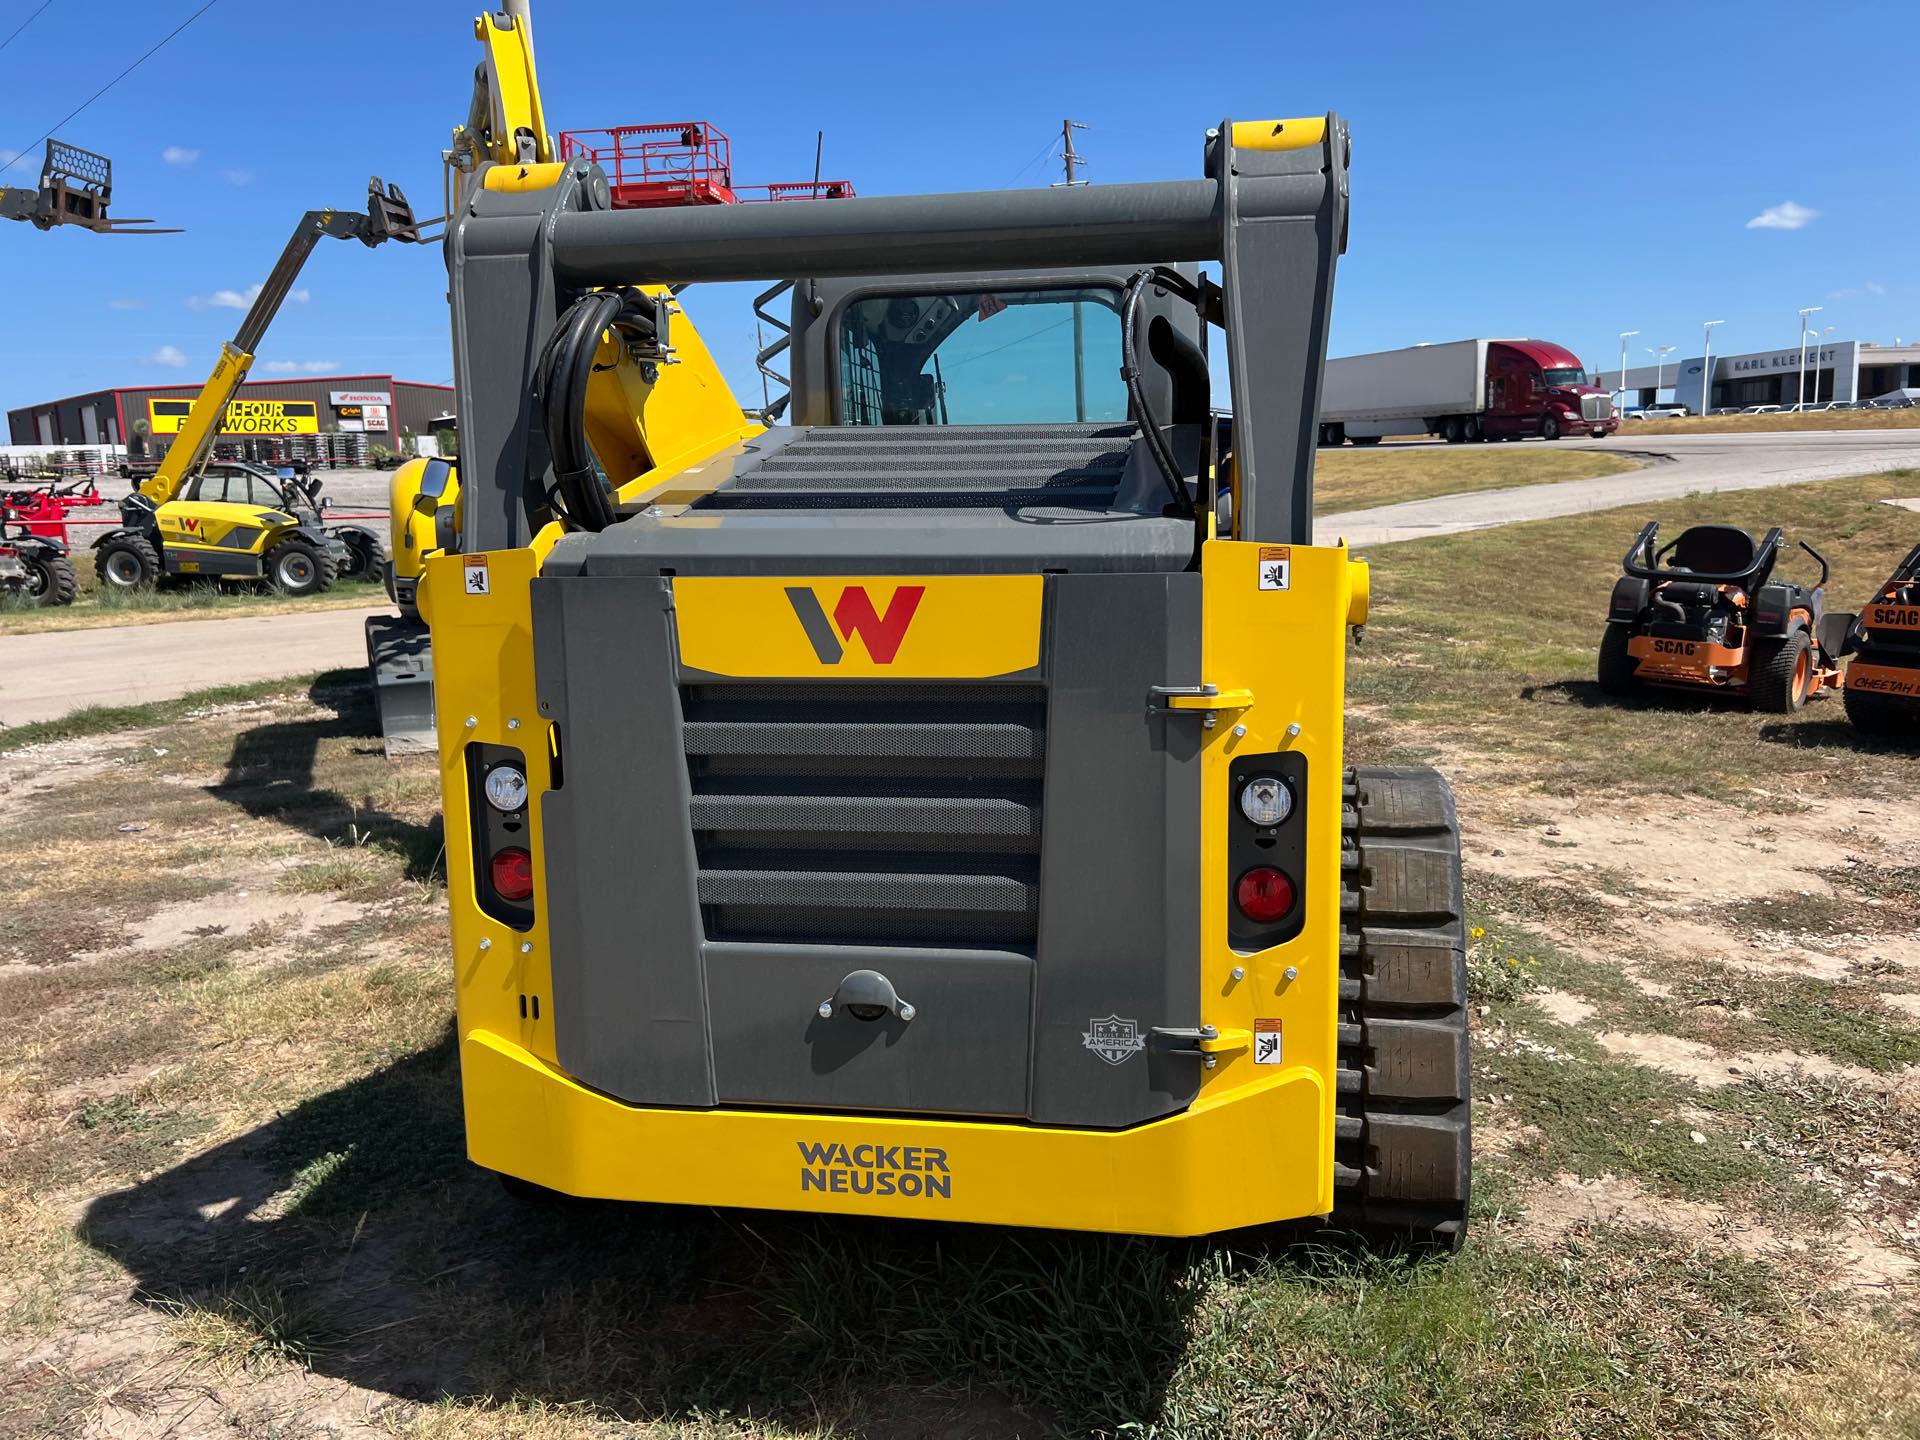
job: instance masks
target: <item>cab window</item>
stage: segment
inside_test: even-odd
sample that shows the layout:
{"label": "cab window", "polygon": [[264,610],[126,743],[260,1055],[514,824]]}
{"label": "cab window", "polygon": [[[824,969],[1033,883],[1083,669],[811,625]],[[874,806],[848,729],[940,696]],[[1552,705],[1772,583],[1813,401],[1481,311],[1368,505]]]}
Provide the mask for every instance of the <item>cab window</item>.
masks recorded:
{"label": "cab window", "polygon": [[843,309],[838,325],[840,422],[852,425],[975,425],[1114,421],[1127,419],[1129,405],[1121,372],[1119,293],[1108,287],[888,294],[855,301]]}

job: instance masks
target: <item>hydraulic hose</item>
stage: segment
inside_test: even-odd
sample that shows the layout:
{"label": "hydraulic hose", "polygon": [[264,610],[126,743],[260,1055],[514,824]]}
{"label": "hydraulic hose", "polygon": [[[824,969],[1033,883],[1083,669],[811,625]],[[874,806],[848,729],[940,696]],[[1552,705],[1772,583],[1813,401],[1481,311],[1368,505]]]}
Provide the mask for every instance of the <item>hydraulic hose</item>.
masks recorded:
{"label": "hydraulic hose", "polygon": [[1125,288],[1121,308],[1123,363],[1122,377],[1149,452],[1161,474],[1176,512],[1191,519],[1196,513],[1194,500],[1149,403],[1141,377],[1142,366],[1139,338],[1138,315],[1140,303],[1149,285],[1160,287],[1199,306],[1199,288],[1177,272],[1160,266],[1136,272]]}
{"label": "hydraulic hose", "polygon": [[585,395],[600,337],[615,321],[628,302],[624,291],[606,290],[585,295],[563,313],[540,358],[535,375],[537,396],[541,402],[555,479],[547,499],[570,527],[596,531],[610,527],[616,517],[611,498],[597,471],[584,431]]}

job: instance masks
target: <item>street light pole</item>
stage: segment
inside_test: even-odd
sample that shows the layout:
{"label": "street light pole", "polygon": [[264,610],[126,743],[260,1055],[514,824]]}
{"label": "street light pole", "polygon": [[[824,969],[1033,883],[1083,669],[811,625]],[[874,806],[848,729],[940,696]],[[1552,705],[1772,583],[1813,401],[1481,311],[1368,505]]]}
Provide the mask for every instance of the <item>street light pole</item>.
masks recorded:
{"label": "street light pole", "polygon": [[1621,358],[1618,393],[1619,397],[1618,409],[1625,409],[1626,374],[1627,368],[1627,339],[1636,336],[1641,332],[1635,331],[1620,332]]}
{"label": "street light pole", "polygon": [[1647,352],[1656,355],[1656,374],[1655,403],[1659,403],[1659,390],[1663,388],[1664,376],[1663,368],[1665,355],[1672,352],[1676,347],[1672,345],[1664,345],[1657,347],[1645,347]]}
{"label": "street light pole", "polygon": [[1700,415],[1704,417],[1711,409],[1711,398],[1712,377],[1710,344],[1712,328],[1724,324],[1724,320],[1713,320],[1704,323],[1703,336],[1703,370],[1702,391]]}
{"label": "street light pole", "polygon": [[1802,308],[1799,312],[1801,335],[1797,402],[1796,410],[1803,409],[1805,402],[1805,381],[1808,323],[1808,316],[1824,309],[1820,306]]}
{"label": "street light pole", "polygon": [[1807,317],[1826,309],[1826,305],[1809,305],[1801,314],[1801,372],[1799,372],[1799,403],[1792,409],[1798,409],[1807,402]]}

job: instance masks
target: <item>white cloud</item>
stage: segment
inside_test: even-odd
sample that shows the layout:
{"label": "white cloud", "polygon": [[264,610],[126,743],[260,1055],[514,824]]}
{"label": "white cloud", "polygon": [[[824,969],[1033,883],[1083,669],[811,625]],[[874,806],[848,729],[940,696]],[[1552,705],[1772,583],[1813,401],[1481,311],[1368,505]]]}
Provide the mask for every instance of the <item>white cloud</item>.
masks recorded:
{"label": "white cloud", "polygon": [[[243,291],[228,289],[217,290],[209,295],[194,295],[186,297],[183,303],[190,309],[200,311],[218,308],[246,310],[260,294],[264,287],[259,283],[255,283]],[[310,290],[303,288],[290,291],[288,299],[294,302],[304,304],[310,300]]]}
{"label": "white cloud", "polygon": [[115,297],[108,302],[111,309],[122,311],[141,310],[147,308],[147,303],[144,299],[137,297]]}
{"label": "white cloud", "polygon": [[1886,285],[1878,282],[1868,281],[1858,286],[1846,287],[1828,292],[1826,298],[1833,300],[1851,300],[1866,297],[1881,298],[1888,293]]}
{"label": "white cloud", "polygon": [[255,174],[250,170],[238,168],[223,169],[222,176],[227,182],[237,187],[241,187],[251,184],[255,178]]}
{"label": "white cloud", "polygon": [[169,165],[184,167],[193,165],[202,153],[197,149],[174,145],[169,145],[162,152],[162,160]]}
{"label": "white cloud", "polygon": [[299,373],[320,374],[339,371],[339,362],[332,360],[311,360],[298,362],[286,360],[274,360],[266,363],[262,368],[266,371],[274,373]]}
{"label": "white cloud", "polygon": [[184,368],[187,363],[187,359],[183,352],[173,345],[163,345],[155,351],[142,359],[141,364],[171,368]]}
{"label": "white cloud", "polygon": [[1814,221],[1821,212],[1799,204],[1791,200],[1787,200],[1778,205],[1770,207],[1746,222],[1746,229],[1761,229],[1797,230],[1805,227]]}

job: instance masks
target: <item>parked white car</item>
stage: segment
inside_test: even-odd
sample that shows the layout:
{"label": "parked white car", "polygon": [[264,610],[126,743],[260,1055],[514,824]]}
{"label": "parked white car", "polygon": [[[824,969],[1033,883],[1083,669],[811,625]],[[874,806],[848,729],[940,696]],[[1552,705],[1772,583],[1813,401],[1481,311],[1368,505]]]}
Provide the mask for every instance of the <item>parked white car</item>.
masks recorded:
{"label": "parked white car", "polygon": [[1746,415],[1754,415],[1782,413],[1782,407],[1776,404],[1764,404],[1745,407],[1739,413]]}
{"label": "parked white car", "polygon": [[1684,405],[1676,403],[1648,406],[1641,412],[1645,419],[1686,418],[1692,413]]}

